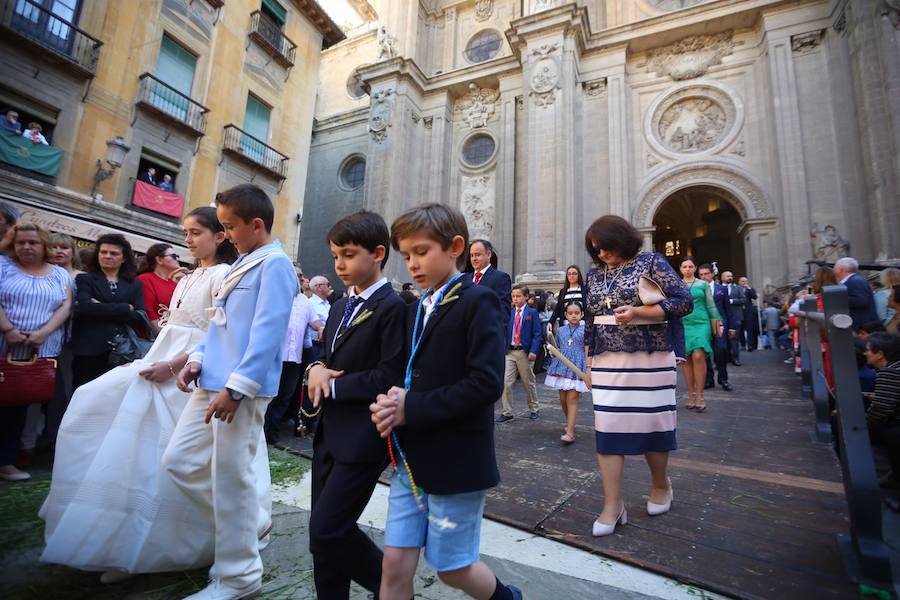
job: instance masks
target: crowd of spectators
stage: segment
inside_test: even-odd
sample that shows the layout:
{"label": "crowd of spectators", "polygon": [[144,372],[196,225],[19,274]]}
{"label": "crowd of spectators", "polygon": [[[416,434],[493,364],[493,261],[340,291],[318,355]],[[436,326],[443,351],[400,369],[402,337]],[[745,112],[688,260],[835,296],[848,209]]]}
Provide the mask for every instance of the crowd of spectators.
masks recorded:
{"label": "crowd of spectators", "polygon": [[26,129],[22,131],[22,125],[19,121],[19,114],[14,110],[7,110],[4,117],[0,122],[0,128],[6,133],[21,136],[37,144],[49,145],[48,141],[42,133],[43,129],[41,124],[35,121],[29,122]]}

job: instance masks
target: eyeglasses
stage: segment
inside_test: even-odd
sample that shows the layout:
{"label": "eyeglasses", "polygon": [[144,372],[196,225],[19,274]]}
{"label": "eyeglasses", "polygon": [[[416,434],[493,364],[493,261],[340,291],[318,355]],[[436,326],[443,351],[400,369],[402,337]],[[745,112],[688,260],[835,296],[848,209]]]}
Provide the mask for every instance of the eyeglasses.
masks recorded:
{"label": "eyeglasses", "polygon": [[178,254],[173,252],[166,255],[167,256],[172,258],[177,261],[179,260],[179,256]]}

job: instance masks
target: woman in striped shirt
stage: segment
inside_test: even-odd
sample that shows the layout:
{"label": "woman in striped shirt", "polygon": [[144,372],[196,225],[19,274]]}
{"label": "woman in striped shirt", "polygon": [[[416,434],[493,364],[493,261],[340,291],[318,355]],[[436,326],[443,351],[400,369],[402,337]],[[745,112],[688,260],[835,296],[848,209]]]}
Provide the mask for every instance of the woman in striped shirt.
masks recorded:
{"label": "woman in striped shirt", "polygon": [[[64,336],[64,326],[69,316],[72,300],[70,278],[64,269],[51,264],[54,255],[50,233],[38,225],[23,222],[10,228],[0,248],[7,255],[0,255],[0,332],[0,356],[9,356],[14,359],[29,359],[35,354],[40,358],[53,358],[60,354]],[[19,448],[19,442],[25,422],[27,406],[0,408],[0,479],[15,481],[28,479],[29,475],[17,469],[14,464]]]}
{"label": "woman in striped shirt", "polygon": [[868,362],[877,372],[875,379],[875,392],[869,395],[871,401],[866,412],[870,433],[874,442],[881,442],[886,446],[892,473],[890,477],[894,483],[900,483],[900,336],[891,333],[877,332],[869,335],[866,340],[866,350],[865,355]]}
{"label": "woman in striped shirt", "polygon": [[568,267],[566,271],[566,282],[557,296],[557,303],[554,311],[550,318],[550,326],[559,325],[563,325],[566,317],[565,312],[566,307],[572,302],[577,302],[584,312],[585,304],[584,281],[581,270],[578,266],[573,264]]}

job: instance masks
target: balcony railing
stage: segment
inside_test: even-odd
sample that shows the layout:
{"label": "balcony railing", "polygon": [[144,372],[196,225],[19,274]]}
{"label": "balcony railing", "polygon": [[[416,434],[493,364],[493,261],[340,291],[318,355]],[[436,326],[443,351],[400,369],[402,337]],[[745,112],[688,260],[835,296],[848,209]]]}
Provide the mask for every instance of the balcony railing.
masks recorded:
{"label": "balcony railing", "polygon": [[102,42],[64,19],[31,0],[0,0],[3,9],[0,15],[0,27],[12,33],[26,42],[47,51],[49,55],[60,58],[71,64],[84,75],[91,77],[95,75]]}
{"label": "balcony railing", "polygon": [[293,66],[295,57],[296,45],[288,38],[283,33],[280,25],[258,10],[251,13],[251,20],[250,37],[279,64],[286,68]]}
{"label": "balcony railing", "polygon": [[201,135],[205,134],[208,109],[160,80],[150,73],[144,73],[139,78],[140,83],[137,104],[158,114],[167,120]]}
{"label": "balcony railing", "polygon": [[276,178],[282,180],[287,178],[287,165],[289,158],[258,139],[245,132],[232,123],[223,128],[225,136],[223,150],[245,160],[254,165],[263,169]]}

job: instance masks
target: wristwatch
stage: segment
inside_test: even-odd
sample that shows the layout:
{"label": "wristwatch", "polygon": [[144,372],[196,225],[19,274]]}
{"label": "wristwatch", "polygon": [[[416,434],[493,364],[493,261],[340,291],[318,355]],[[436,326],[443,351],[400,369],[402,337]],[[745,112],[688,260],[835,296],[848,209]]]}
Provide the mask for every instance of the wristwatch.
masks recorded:
{"label": "wristwatch", "polygon": [[244,399],[246,395],[242,393],[235,390],[229,389],[231,388],[226,388],[230,396],[233,401],[239,402]]}

